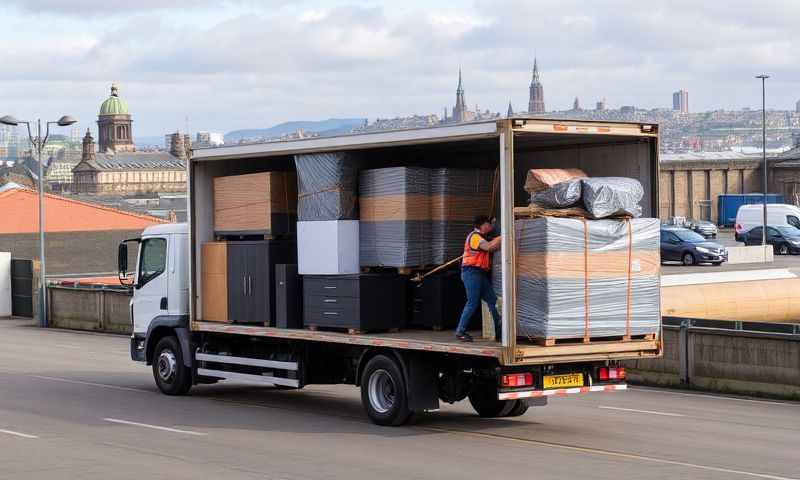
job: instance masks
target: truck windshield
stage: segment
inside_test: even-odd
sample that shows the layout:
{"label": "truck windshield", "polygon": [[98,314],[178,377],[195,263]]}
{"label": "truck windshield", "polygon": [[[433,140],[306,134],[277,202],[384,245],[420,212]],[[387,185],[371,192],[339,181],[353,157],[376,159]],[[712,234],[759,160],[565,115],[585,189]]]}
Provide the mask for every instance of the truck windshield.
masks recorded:
{"label": "truck windshield", "polygon": [[165,238],[151,238],[143,241],[141,248],[141,263],[139,271],[139,279],[138,283],[140,287],[144,285],[164,272],[166,267],[166,249],[167,243]]}

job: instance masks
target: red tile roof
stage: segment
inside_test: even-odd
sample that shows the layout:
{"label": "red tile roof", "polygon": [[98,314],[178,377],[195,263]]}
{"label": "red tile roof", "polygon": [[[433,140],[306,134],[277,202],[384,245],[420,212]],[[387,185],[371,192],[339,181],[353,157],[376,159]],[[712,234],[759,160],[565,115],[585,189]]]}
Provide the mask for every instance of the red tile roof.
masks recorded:
{"label": "red tile roof", "polygon": [[[104,206],[76,200],[52,194],[45,194],[44,210],[45,232],[107,231],[112,230],[141,230],[149,226],[168,222],[156,217],[128,212]],[[0,234],[10,234],[38,232],[38,195],[36,191],[24,188],[12,188],[0,193]]]}

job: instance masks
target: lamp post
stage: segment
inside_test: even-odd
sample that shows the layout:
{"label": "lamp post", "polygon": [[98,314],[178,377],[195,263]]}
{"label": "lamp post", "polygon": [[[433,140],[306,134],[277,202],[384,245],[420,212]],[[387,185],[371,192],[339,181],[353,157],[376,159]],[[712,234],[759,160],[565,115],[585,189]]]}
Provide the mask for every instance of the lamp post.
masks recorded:
{"label": "lamp post", "polygon": [[[768,181],[768,170],[766,154],[766,123],[765,100],[765,80],[771,77],[765,74],[762,74],[755,77],[762,80],[762,144],[763,166],[763,215],[762,238],[762,245],[765,251],[766,252],[767,244],[767,203]],[[766,253],[764,254],[765,262],[766,260]]]}
{"label": "lamp post", "polygon": [[43,174],[44,176],[42,154],[49,135],[49,129],[51,124],[55,124],[62,127],[71,125],[77,122],[76,118],[66,115],[61,117],[58,121],[52,122],[46,122],[46,131],[44,137],[42,137],[42,123],[39,118],[36,122],[37,135],[35,138],[31,132],[31,122],[19,120],[12,116],[7,115],[0,118],[0,123],[11,126],[16,126],[22,123],[26,124],[30,142],[32,147],[36,149],[38,161],[38,196],[40,261],[40,280],[39,323],[40,327],[47,327],[48,323],[47,315],[46,280],[45,234],[44,225],[44,189]]}

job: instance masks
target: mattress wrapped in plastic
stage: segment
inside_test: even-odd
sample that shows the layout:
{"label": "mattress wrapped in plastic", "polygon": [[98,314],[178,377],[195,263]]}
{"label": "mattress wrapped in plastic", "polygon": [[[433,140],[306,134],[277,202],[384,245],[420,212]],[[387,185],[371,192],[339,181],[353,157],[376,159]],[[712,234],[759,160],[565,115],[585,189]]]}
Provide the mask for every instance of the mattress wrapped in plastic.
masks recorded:
{"label": "mattress wrapped in plastic", "polygon": [[657,332],[660,325],[660,224],[658,219],[644,218],[625,220],[586,220],[578,218],[543,217],[534,219],[518,219],[515,223],[517,250],[517,331],[519,336],[546,339],[585,338],[649,334]]}
{"label": "mattress wrapped in plastic", "polygon": [[642,208],[640,204],[644,194],[643,188],[640,182],[636,179],[624,177],[595,177],[582,179],[582,196],[584,207],[594,219],[598,219],[618,215],[628,215],[639,218],[642,214]]}
{"label": "mattress wrapped in plastic", "polygon": [[584,171],[578,168],[551,168],[549,169],[532,169],[527,172],[526,181],[524,185],[524,190],[531,194],[547,189],[561,182],[577,178],[587,177]]}
{"label": "mattress wrapped in plastic", "polygon": [[531,203],[539,205],[543,207],[552,209],[573,207],[581,202],[582,188],[582,179],[576,178],[558,183],[544,190],[531,194]]}
{"label": "mattress wrapped in plastic", "polygon": [[430,170],[425,168],[407,167],[362,170],[359,176],[360,231],[360,266],[415,267],[431,264],[431,221]]}
{"label": "mattress wrapped in plastic", "polygon": [[356,203],[357,197],[357,180],[358,168],[355,158],[347,152],[335,152],[294,155],[297,170],[298,188],[298,220],[305,221],[358,220],[358,215]]}
{"label": "mattress wrapped in plastic", "polygon": [[462,254],[466,237],[472,229],[472,223],[476,215],[490,213],[493,174],[493,170],[447,168],[439,168],[430,170],[431,218],[431,233],[432,263],[442,264]]}

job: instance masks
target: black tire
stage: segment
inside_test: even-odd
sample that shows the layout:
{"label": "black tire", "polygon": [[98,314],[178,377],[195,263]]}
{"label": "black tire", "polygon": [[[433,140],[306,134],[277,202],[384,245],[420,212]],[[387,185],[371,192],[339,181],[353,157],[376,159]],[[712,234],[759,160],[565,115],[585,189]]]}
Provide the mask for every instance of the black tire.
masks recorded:
{"label": "black tire", "polygon": [[496,389],[489,386],[476,386],[468,397],[473,409],[477,412],[479,416],[486,418],[496,418],[509,416],[512,411],[518,404],[518,400],[498,400]]}
{"label": "black tire", "polygon": [[788,255],[789,253],[789,247],[788,245],[784,243],[785,244],[780,244],[775,246],[774,248],[775,250],[775,254],[782,255]]}
{"label": "black tire", "polygon": [[691,266],[695,264],[695,258],[693,254],[689,252],[687,252],[682,255],[682,262],[684,266]]}
{"label": "black tire", "polygon": [[192,388],[192,380],[191,369],[184,366],[183,362],[182,353],[177,338],[173,336],[168,336],[161,339],[157,344],[154,351],[152,366],[153,375],[156,383],[160,391],[167,395],[185,395]]}
{"label": "black tire", "polygon": [[399,426],[408,422],[411,418],[413,413],[408,407],[407,391],[404,377],[400,368],[396,361],[384,355],[377,355],[368,361],[361,378],[361,393],[362,403],[371,421],[381,426]]}
{"label": "black tire", "polygon": [[508,414],[507,417],[516,417],[524,415],[527,411],[529,407],[525,400],[516,400],[516,403]]}

